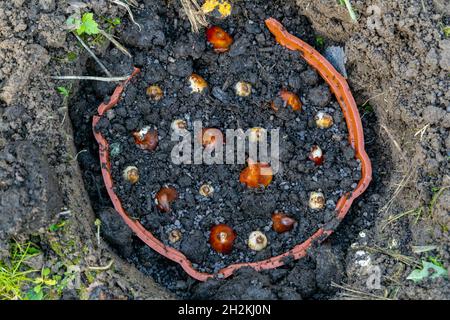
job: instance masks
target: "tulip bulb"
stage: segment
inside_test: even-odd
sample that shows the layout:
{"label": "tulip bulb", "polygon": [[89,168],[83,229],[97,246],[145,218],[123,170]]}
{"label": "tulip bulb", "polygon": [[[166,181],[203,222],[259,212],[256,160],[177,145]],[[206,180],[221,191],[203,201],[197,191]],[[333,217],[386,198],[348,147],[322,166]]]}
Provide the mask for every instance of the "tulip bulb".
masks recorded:
{"label": "tulip bulb", "polygon": [[185,120],[179,119],[177,119],[172,122],[171,127],[172,131],[179,133],[185,131],[187,128],[187,123]]}
{"label": "tulip bulb", "polygon": [[254,143],[262,141],[263,137],[267,137],[267,130],[263,128],[259,127],[253,127],[255,128],[251,128],[249,132],[249,141]]}
{"label": "tulip bulb", "polygon": [[284,104],[291,107],[293,111],[300,111],[302,107],[302,104],[298,96],[294,93],[283,89],[283,90],[280,91],[280,95],[282,99],[284,102]]}
{"label": "tulip bulb", "polygon": [[175,188],[168,186],[166,186],[162,188],[156,193],[155,200],[157,207],[161,212],[170,212],[171,210],[171,203],[177,199],[178,197],[178,193]]}
{"label": "tulip bulb", "polygon": [[158,101],[162,99],[164,95],[163,90],[157,85],[151,85],[146,89],[146,93],[150,99],[154,101]]}
{"label": "tulip bulb", "polygon": [[222,132],[218,129],[214,128],[203,128],[201,134],[200,140],[203,146],[206,147],[211,148],[220,143],[223,143],[223,136]]}
{"label": "tulip bulb", "polygon": [[202,93],[206,88],[207,90],[208,85],[204,78],[197,74],[193,74],[189,77],[188,81],[189,80],[191,91],[191,93]]}
{"label": "tulip bulb", "polygon": [[252,88],[251,84],[243,81],[240,81],[236,83],[235,87],[235,91],[238,96],[242,97],[246,97],[250,96],[252,89]]}
{"label": "tulip bulb", "polygon": [[321,111],[317,113],[317,114],[315,117],[316,126],[321,129],[325,129],[330,128],[333,124],[334,122],[332,116],[324,112]]}
{"label": "tulip bulb", "polygon": [[311,149],[308,158],[316,164],[314,165],[322,165],[322,164],[324,160],[323,153],[320,147],[316,145],[313,145]]}
{"label": "tulip bulb", "polygon": [[153,151],[151,150],[157,149],[156,148],[158,144],[158,134],[156,129],[152,129],[148,126],[136,132],[133,132],[134,141],[138,147],[144,150],[148,150]]}
{"label": "tulip bulb", "polygon": [[254,231],[250,233],[248,241],[248,245],[250,249],[256,251],[260,251],[267,247],[268,242],[267,238],[262,232],[258,231]]}
{"label": "tulip bulb", "polygon": [[210,233],[210,237],[209,241],[211,246],[215,251],[224,254],[229,254],[232,250],[234,241],[236,237],[236,233],[232,228],[225,224],[219,224],[212,227]]}
{"label": "tulip bulb", "polygon": [[207,29],[206,33],[207,41],[211,44],[213,45],[214,51],[218,52],[219,53],[228,51],[233,41],[233,39],[226,31],[221,28],[217,26],[212,26]]}
{"label": "tulip bulb", "polygon": [[123,172],[123,177],[124,179],[132,184],[133,184],[137,183],[139,179],[139,175],[138,168],[134,166],[127,166]]}
{"label": "tulip bulb", "polygon": [[243,171],[241,171],[239,180],[248,187],[253,188],[257,188],[261,186],[267,187],[271,183],[273,176],[273,171],[270,165],[266,163],[255,163],[249,160],[248,165]]}
{"label": "tulip bulb", "polygon": [[272,220],[273,224],[272,226],[274,231],[278,233],[283,233],[292,230],[296,222],[296,220],[283,213],[273,213],[272,216]]}
{"label": "tulip bulb", "polygon": [[168,236],[169,240],[171,243],[175,243],[181,240],[182,236],[182,234],[180,230],[176,229],[171,231],[170,231]]}
{"label": "tulip bulb", "polygon": [[211,185],[207,184],[204,184],[200,187],[199,192],[201,196],[208,197],[213,195],[214,189]]}
{"label": "tulip bulb", "polygon": [[311,209],[318,210],[323,209],[325,205],[325,198],[323,193],[321,192],[311,192],[310,195],[309,202],[309,206]]}

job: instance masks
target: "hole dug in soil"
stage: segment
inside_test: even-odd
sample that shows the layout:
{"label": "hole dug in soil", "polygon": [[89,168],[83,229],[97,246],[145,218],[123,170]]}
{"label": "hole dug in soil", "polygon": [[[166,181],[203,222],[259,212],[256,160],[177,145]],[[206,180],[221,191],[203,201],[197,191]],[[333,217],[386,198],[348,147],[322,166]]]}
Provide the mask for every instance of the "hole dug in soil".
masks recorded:
{"label": "hole dug in soil", "polygon": [[[110,145],[111,174],[114,182],[114,189],[126,211],[163,243],[182,252],[199,272],[215,273],[229,264],[260,261],[283,253],[306,240],[319,228],[335,220],[337,202],[343,194],[354,189],[361,177],[361,166],[347,140],[347,127],[340,107],[326,84],[299,54],[278,45],[264,24],[264,19],[271,16],[282,22],[288,31],[309,43],[314,43],[313,33],[307,20],[292,9],[295,5],[289,2],[283,6],[270,6],[257,2],[236,4],[237,14],[217,23],[233,36],[234,41],[229,52],[215,53],[203,33],[193,35],[187,23],[169,23],[177,13],[169,6],[160,15],[148,8],[136,18],[160,22],[151,26],[153,35],[165,35],[146,42],[146,24],[143,33],[131,33],[126,44],[133,50],[134,60],[124,61],[122,56],[112,53],[104,58],[121,71],[137,64],[142,70],[127,86],[119,103],[102,117],[96,127]],[[98,162],[98,147],[89,128],[91,116],[96,114],[96,106],[111,94],[113,85],[99,84],[84,86],[71,112],[75,128],[75,138],[79,150],[88,150],[78,155],[94,208],[105,223],[105,228],[115,231],[109,238],[122,255],[160,283],[183,297],[213,297],[204,286],[190,287],[191,281],[179,266],[154,252],[133,236],[114,211],[104,187]],[[239,176],[246,164],[195,165],[191,164],[174,165],[170,155],[177,142],[170,140],[174,120],[183,120],[191,133],[195,121],[202,121],[203,128],[218,128],[226,137],[226,129],[251,128],[280,129],[280,169],[267,187],[249,188],[239,182]],[[212,249],[208,241],[211,227],[218,224],[226,224],[234,230],[236,237],[231,254],[221,254]],[[332,255],[341,261],[345,246],[352,238],[352,215],[346,219],[344,230],[326,242],[335,244]],[[137,146],[132,133],[147,127],[157,130],[158,144],[154,151],[143,150]],[[171,212],[161,212],[155,201],[156,194],[165,185],[176,189],[178,196],[171,204]],[[273,230],[271,215],[276,211],[285,213],[296,220],[295,228],[279,234]],[[268,239],[268,246],[260,251],[251,250],[246,242],[252,231],[262,231]],[[288,261],[282,269],[265,271],[261,275],[287,279],[298,271],[296,263]],[[297,93],[303,105],[302,109],[295,111],[281,101],[279,92],[284,89]],[[296,285],[310,288],[310,293],[300,292],[303,297],[314,294],[316,285],[314,271],[310,269]],[[203,93],[193,93],[188,79],[194,72],[206,80],[208,87]],[[317,128],[315,117],[319,111],[331,114],[334,124],[328,129]],[[323,192],[326,204],[320,210],[309,208],[310,192]],[[317,165],[307,157],[314,145],[319,145],[325,155],[323,164]],[[251,84],[251,95],[239,98],[234,87],[240,80]],[[140,181],[133,184],[125,180],[123,172],[129,166],[137,167]],[[147,90],[152,84],[161,88],[163,97],[157,100],[149,98]],[[244,270],[235,277],[245,287],[245,279],[255,274]],[[215,191],[209,196],[202,195],[200,189],[206,183]],[[369,156],[382,157],[376,145],[370,145]],[[313,262],[310,257],[299,263],[306,271]],[[270,107],[273,101],[280,106],[277,111]],[[329,277],[337,271],[330,268],[326,271]],[[371,132],[366,140],[374,140]]]}

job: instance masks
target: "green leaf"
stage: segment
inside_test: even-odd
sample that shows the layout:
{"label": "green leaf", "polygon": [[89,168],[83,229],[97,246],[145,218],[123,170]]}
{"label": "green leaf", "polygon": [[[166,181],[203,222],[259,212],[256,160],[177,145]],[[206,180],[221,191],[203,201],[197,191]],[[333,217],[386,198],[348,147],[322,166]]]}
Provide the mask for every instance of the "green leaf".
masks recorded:
{"label": "green leaf", "polygon": [[49,268],[45,268],[42,270],[42,274],[44,278],[45,277],[49,275],[51,271],[50,270]]}
{"label": "green leaf", "polygon": [[445,37],[450,37],[450,26],[445,26],[443,29],[443,30]]}
{"label": "green leaf", "polygon": [[49,230],[52,232],[55,232],[61,229],[65,225],[66,221],[62,221],[62,222],[55,224],[53,224],[49,226]]}
{"label": "green leaf", "polygon": [[99,30],[97,22],[95,21],[93,17],[93,13],[84,13],[81,20],[81,24],[78,29],[76,29],[77,35],[81,35],[85,33],[89,35],[99,34]]}
{"label": "green leaf", "polygon": [[30,255],[34,255],[39,254],[42,252],[39,249],[34,247],[30,246],[27,251],[27,253]]}
{"label": "green leaf", "polygon": [[42,292],[42,286],[40,285],[38,285],[34,287],[33,290],[37,295],[39,292]]}
{"label": "green leaf", "polygon": [[121,19],[119,18],[115,18],[112,20],[112,24],[115,25],[115,26],[120,24],[121,23]]}
{"label": "green leaf", "polygon": [[316,40],[316,45],[319,47],[323,47],[325,43],[325,41],[323,37],[321,36],[317,36],[315,40]]}
{"label": "green leaf", "polygon": [[59,93],[65,97],[68,97],[69,95],[70,94],[68,89],[64,87],[57,87],[57,89],[58,93]]}
{"label": "green leaf", "polygon": [[56,285],[57,281],[53,279],[48,279],[44,281],[45,284],[49,286],[53,286]]}
{"label": "green leaf", "polygon": [[32,290],[30,290],[27,294],[27,299],[30,300],[42,300],[43,298],[43,292],[41,291],[36,292],[34,289]]}
{"label": "green leaf", "polygon": [[67,57],[68,61],[72,62],[76,60],[77,58],[77,54],[74,52],[72,51],[67,53]]}
{"label": "green leaf", "polygon": [[[408,275],[407,279],[415,282],[419,282],[427,278],[433,279],[436,278],[441,277],[448,278],[448,273],[446,269],[440,266],[438,266],[430,262],[424,261],[422,261],[422,269],[418,269],[414,270]],[[431,272],[429,271],[432,270]]]}

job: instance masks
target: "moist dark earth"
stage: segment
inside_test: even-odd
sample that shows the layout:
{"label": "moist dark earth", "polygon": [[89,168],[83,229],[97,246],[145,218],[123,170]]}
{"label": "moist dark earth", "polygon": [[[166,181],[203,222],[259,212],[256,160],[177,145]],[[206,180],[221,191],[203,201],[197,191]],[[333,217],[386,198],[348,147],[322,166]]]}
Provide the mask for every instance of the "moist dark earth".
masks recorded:
{"label": "moist dark earth", "polygon": [[[449,24],[448,4],[442,0],[402,1],[357,0],[351,1],[358,15],[357,24],[351,21],[345,8],[332,1],[274,1],[272,9],[258,9],[262,1],[249,8],[247,2],[237,2],[229,21],[218,22],[208,16],[213,25],[242,24],[242,15],[255,22],[244,29],[234,28],[228,30],[236,39],[249,33],[257,39],[266,31],[252,34],[250,29],[270,13],[287,26],[290,31],[314,46],[317,34],[324,38],[324,47],[340,44],[345,50],[348,79],[363,121],[367,152],[372,161],[374,173],[370,187],[354,205],[335,233],[301,260],[288,262],[282,268],[261,272],[244,268],[228,279],[199,283],[186,275],[180,267],[141,244],[115,213],[104,189],[98,159],[98,150],[92,135],[91,121],[100,102],[108,100],[116,84],[85,81],[54,81],[51,75],[104,75],[71,34],[64,29],[64,22],[71,12],[65,0],[13,1],[0,2],[0,96],[0,183],[1,203],[0,260],[8,259],[7,246],[10,239],[25,241],[31,239],[42,248],[40,266],[50,267],[53,274],[65,275],[69,266],[76,266],[78,281],[69,280],[70,285],[60,298],[102,299],[109,298],[141,299],[146,298],[257,299],[449,299],[450,285],[446,278],[430,279],[415,283],[405,278],[424,260],[437,259],[447,268],[449,259],[450,195],[449,156],[450,99],[449,95],[450,41],[442,29]],[[121,76],[130,74],[133,65],[146,66],[151,47],[170,48],[172,35],[166,31],[177,27],[188,31],[189,23],[178,2],[146,0],[133,10],[136,18],[143,28],[143,34],[128,21],[125,10],[109,2],[93,0],[85,2],[85,10],[94,12],[96,17],[122,17],[122,24],[114,30],[120,42],[132,52],[134,59],[129,59],[105,41],[91,46],[113,75]],[[195,54],[208,50],[196,47],[176,58],[173,46],[174,61],[182,60],[185,66],[200,58]],[[433,210],[419,216],[407,215],[386,225],[389,218],[417,208],[427,210],[432,203]],[[379,267],[381,287],[368,287],[366,282],[373,267]],[[65,100],[54,88],[63,85],[71,89],[71,96]],[[48,232],[48,225],[65,220],[66,226],[58,232]],[[193,41],[197,36],[187,32],[177,38],[181,44]],[[95,216],[102,220],[101,242],[96,239]],[[112,259],[113,268],[94,273],[89,267],[107,265]],[[415,247],[433,245],[435,249],[420,253]],[[68,53],[76,53],[77,60],[67,60]],[[307,101],[308,93],[299,89],[298,93]],[[56,202],[48,203],[49,195],[54,195]],[[155,83],[160,72],[155,64]],[[33,162],[39,165],[31,175]],[[31,210],[23,210],[25,200]],[[295,88],[285,76],[286,85]],[[168,57],[159,60],[169,65]],[[129,258],[128,263],[115,254]],[[19,195],[23,201],[8,195]],[[192,70],[201,67],[192,63]]]}
{"label": "moist dark earth", "polygon": [[[346,127],[341,110],[324,81],[306,63],[299,54],[277,45],[264,23],[264,19],[271,16],[279,19],[289,31],[311,43],[315,43],[314,34],[305,18],[291,14],[288,6],[272,8],[263,2],[254,2],[235,7],[236,12],[231,18],[215,22],[232,35],[234,42],[227,53],[217,54],[207,42],[204,33],[192,35],[189,24],[169,24],[175,12],[169,10],[153,20],[161,22],[155,27],[154,21],[144,32],[123,39],[133,50],[134,60],[129,63],[142,68],[141,73],[131,81],[117,106],[102,117],[96,129],[104,135],[109,143],[120,146],[120,154],[110,158],[115,189],[127,213],[136,218],[160,240],[184,253],[198,271],[214,273],[233,263],[260,261],[286,252],[304,241],[320,227],[334,219],[336,214],[334,208],[340,196],[356,187],[360,177],[359,162],[354,159],[354,152],[348,144]],[[280,150],[281,170],[267,189],[251,190],[239,183],[239,173],[246,165],[173,165],[170,154],[176,142],[170,142],[171,124],[176,119],[186,120],[191,130],[194,121],[201,120],[203,127],[219,128],[223,133],[227,129],[262,127],[267,129],[280,128]],[[232,253],[227,255],[218,254],[208,245],[209,229],[217,223],[225,223],[233,228],[238,235]],[[157,278],[163,277],[169,280],[168,287],[181,286],[173,277],[167,277],[165,267],[153,267],[154,256],[140,253],[149,251],[142,242],[136,239],[129,259],[138,259],[140,264],[152,266],[144,270]],[[139,130],[146,126],[158,128],[159,145],[153,153],[136,148],[131,132]],[[170,213],[160,213],[154,201],[155,193],[164,185],[173,185],[180,194]],[[271,102],[277,100],[281,88],[298,93],[303,104],[302,111],[294,111],[287,105],[276,112],[270,108]],[[276,211],[285,212],[299,221],[293,231],[279,235],[271,227],[271,214]],[[268,238],[269,246],[260,252],[251,251],[247,245],[248,234],[256,230],[262,231]],[[188,78],[193,72],[205,78],[209,87],[205,93],[191,93]],[[313,191],[323,191],[327,202],[324,210],[313,210],[308,207],[309,194]],[[329,130],[316,128],[314,117],[318,111],[325,111],[332,115],[335,123]],[[138,166],[140,176],[139,182],[133,186],[123,180],[123,170],[130,165]],[[308,157],[311,147],[316,144],[323,148],[325,160],[323,166],[316,166]],[[237,97],[233,86],[240,80],[252,84],[252,94],[248,97]],[[164,98],[153,102],[146,94],[146,87],[157,84],[164,90]],[[197,193],[202,183],[209,183],[214,189],[213,196],[206,199]],[[175,229],[182,230],[182,240],[172,245],[168,238],[170,231]],[[156,14],[149,9],[141,13],[143,22]],[[156,35],[151,42],[145,40],[149,33]],[[80,154],[81,162],[87,154]],[[111,60],[111,66],[120,61]]]}

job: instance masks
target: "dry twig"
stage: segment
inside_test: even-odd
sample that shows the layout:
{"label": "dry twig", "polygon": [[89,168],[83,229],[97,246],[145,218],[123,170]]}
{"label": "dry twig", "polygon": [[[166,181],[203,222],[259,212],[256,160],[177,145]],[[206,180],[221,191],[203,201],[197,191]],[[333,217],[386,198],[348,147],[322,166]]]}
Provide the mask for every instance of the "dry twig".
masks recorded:
{"label": "dry twig", "polygon": [[206,27],[208,24],[206,17],[197,1],[198,0],[180,0],[184,10],[190,22],[191,26],[193,32],[198,33],[201,27]]}

